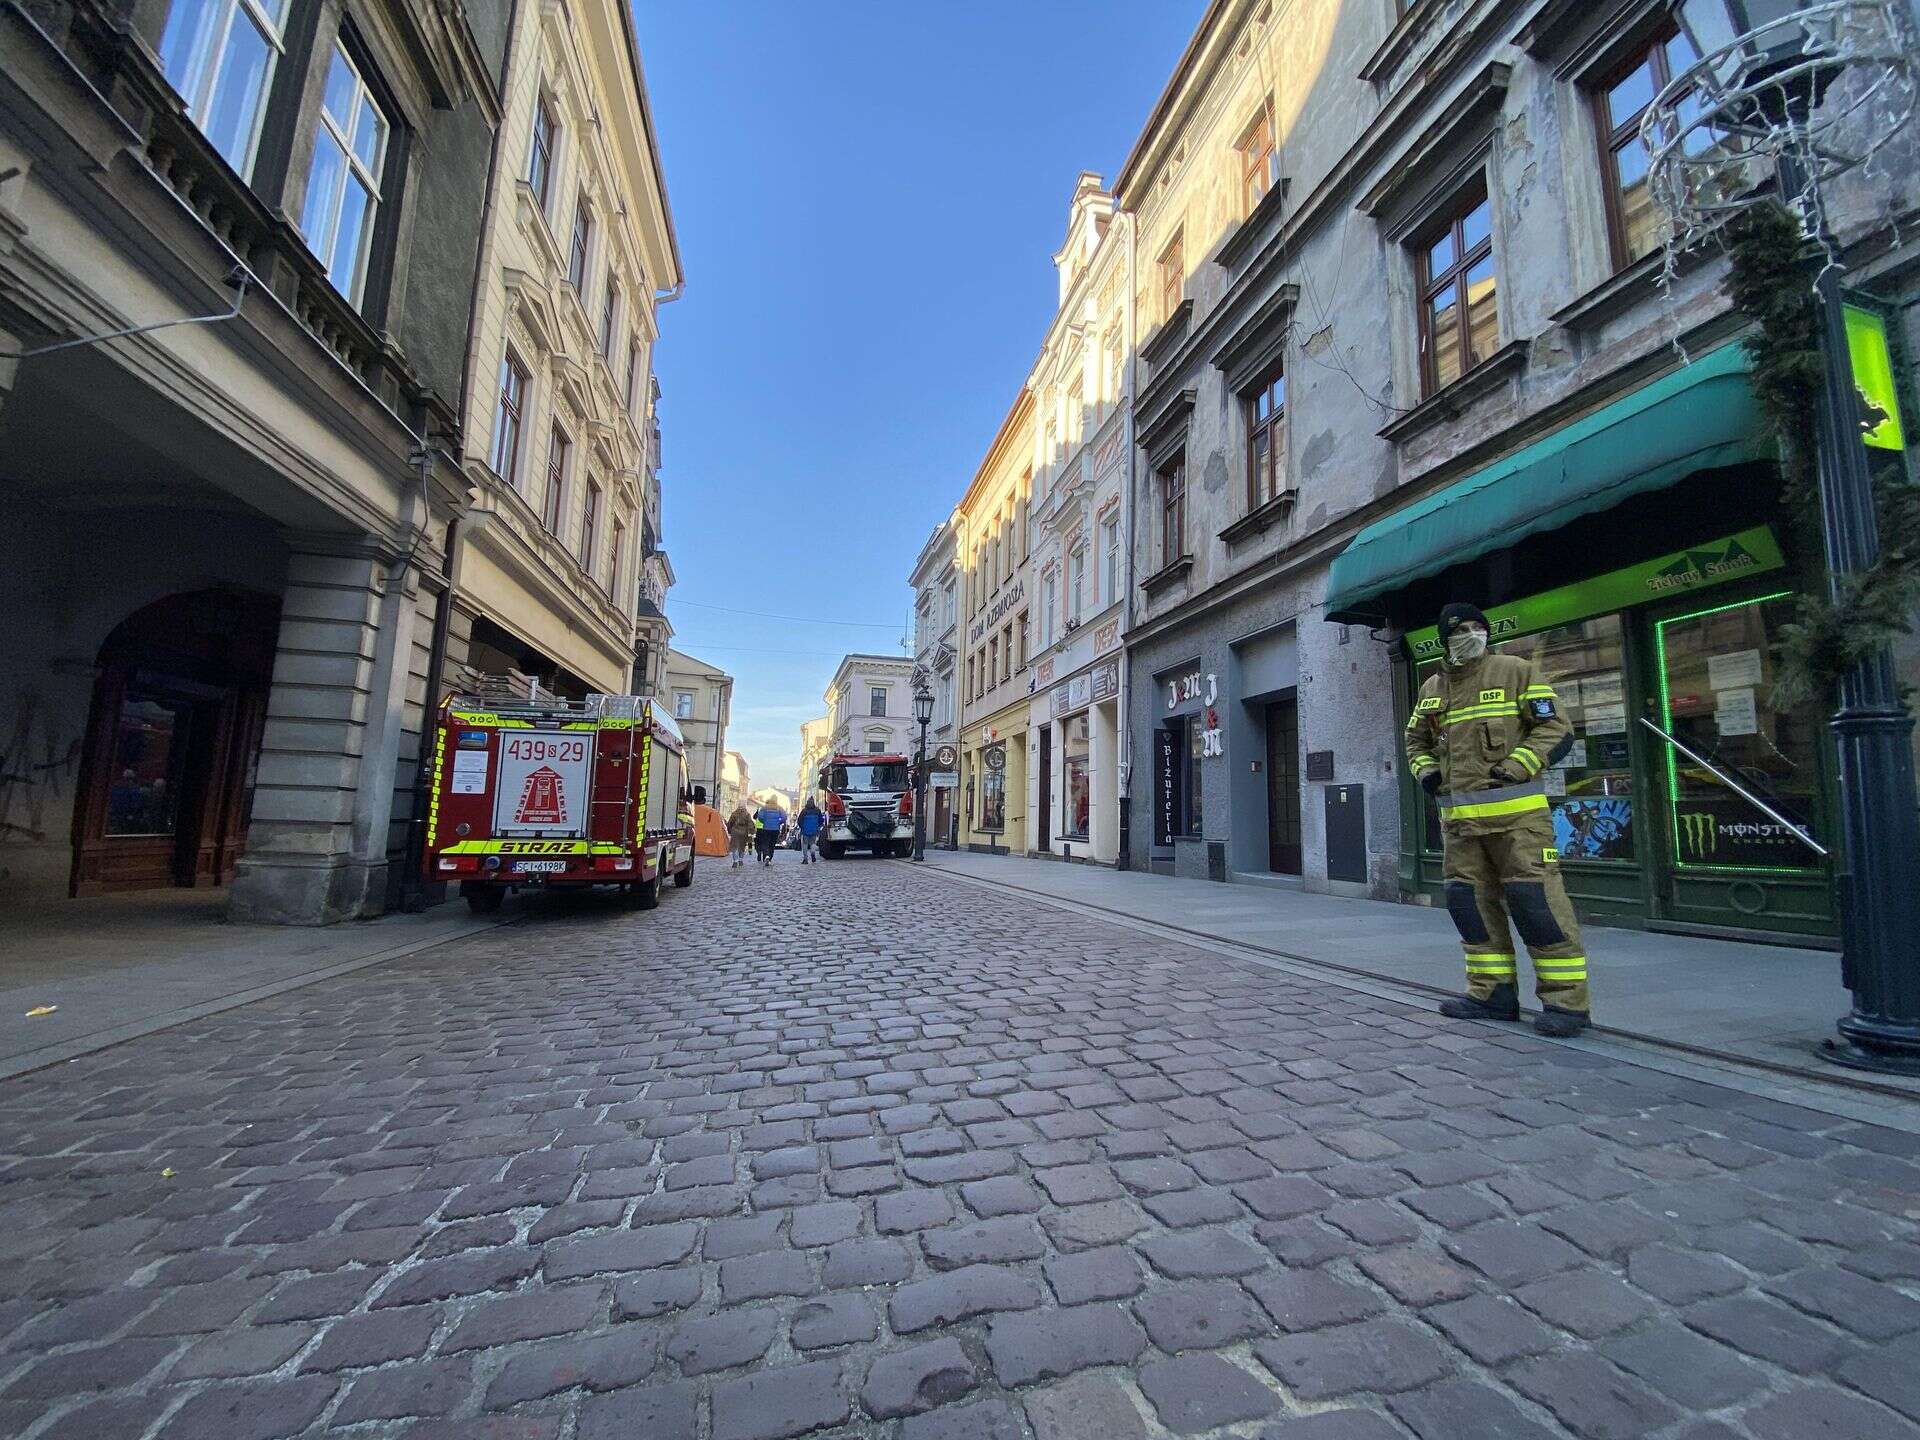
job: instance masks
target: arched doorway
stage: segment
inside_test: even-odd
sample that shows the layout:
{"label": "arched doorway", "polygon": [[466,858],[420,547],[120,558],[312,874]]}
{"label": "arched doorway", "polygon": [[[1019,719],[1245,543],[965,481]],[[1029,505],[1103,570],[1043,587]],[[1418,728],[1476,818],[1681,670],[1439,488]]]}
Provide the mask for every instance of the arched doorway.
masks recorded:
{"label": "arched doorway", "polygon": [[74,854],[70,893],[76,896],[118,890],[223,884],[242,854],[277,639],[279,603],[275,597],[237,589],[216,588],[168,597],[140,609],[115,628],[100,649],[74,820]]}

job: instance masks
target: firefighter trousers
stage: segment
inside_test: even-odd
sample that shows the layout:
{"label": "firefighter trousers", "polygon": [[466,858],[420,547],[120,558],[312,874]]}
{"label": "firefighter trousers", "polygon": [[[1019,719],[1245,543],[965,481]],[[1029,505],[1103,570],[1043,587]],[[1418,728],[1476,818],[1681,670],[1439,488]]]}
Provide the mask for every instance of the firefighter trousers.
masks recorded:
{"label": "firefighter trousers", "polygon": [[1520,814],[1505,828],[1482,834],[1460,834],[1447,826],[1444,841],[1444,882],[1447,907],[1463,942],[1469,995],[1485,1001],[1497,985],[1517,982],[1516,953],[1509,925],[1518,930],[1534,966],[1536,993],[1542,1004],[1569,1011],[1588,1013],[1590,1002],[1586,962],[1579,926],[1564,888],[1548,810]]}

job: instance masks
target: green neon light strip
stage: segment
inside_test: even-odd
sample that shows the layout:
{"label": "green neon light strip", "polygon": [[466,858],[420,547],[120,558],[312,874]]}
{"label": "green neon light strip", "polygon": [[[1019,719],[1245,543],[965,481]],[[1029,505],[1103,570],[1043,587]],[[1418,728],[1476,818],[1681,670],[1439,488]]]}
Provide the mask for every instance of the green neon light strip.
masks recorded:
{"label": "green neon light strip", "polygon": [[[1670,700],[1665,632],[1667,626],[1707,617],[1720,613],[1787,597],[1792,591],[1780,591],[1751,599],[1737,601],[1656,621],[1655,627],[1656,659],[1662,727],[1670,735],[1674,729]],[[1676,868],[1708,873],[1805,875],[1812,872],[1804,868],[1747,866],[1705,865],[1682,860],[1679,827],[1679,806],[1676,749],[1662,740],[1669,791],[1669,812],[1673,835],[1673,854]]]}

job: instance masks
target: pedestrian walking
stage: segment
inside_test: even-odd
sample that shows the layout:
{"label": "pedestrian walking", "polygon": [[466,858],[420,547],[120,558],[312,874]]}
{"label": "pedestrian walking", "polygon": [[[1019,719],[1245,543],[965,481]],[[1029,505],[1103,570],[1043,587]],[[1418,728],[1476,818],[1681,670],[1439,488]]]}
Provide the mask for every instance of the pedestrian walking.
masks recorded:
{"label": "pedestrian walking", "polygon": [[755,829],[755,818],[743,801],[736,804],[726,823],[731,868],[738,868],[744,865],[746,853],[753,840]]}
{"label": "pedestrian walking", "polygon": [[763,865],[771,865],[781,832],[787,820],[786,813],[771,801],[757,812],[755,818],[760,827],[755,836],[759,859]]}
{"label": "pedestrian walking", "polygon": [[815,863],[818,859],[818,849],[819,837],[825,825],[825,814],[810,795],[797,817],[797,827],[803,864]]}
{"label": "pedestrian walking", "polygon": [[1464,944],[1468,995],[1441,1003],[1439,1012],[1451,1018],[1518,1020],[1516,954],[1509,919],[1527,946],[1543,1011],[1533,1024],[1542,1035],[1574,1036],[1590,1023],[1590,991],[1580,928],[1565,891],[1543,774],[1572,748],[1572,732],[1553,690],[1530,660],[1488,652],[1490,628],[1485,614],[1468,603],[1444,607],[1438,625],[1446,656],[1439,670],[1424,683],[1406,729],[1406,755],[1415,778],[1438,802],[1444,840],[1445,903]]}

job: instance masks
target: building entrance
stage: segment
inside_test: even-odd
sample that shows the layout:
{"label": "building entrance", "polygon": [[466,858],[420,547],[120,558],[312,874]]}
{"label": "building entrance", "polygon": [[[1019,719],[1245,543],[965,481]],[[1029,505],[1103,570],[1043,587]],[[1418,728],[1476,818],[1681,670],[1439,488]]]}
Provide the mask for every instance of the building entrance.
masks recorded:
{"label": "building entrance", "polygon": [[121,890],[224,884],[243,852],[277,635],[279,602],[251,592],[220,589],[175,596],[146,606],[116,627],[101,648],[82,762],[69,893],[75,896]]}

